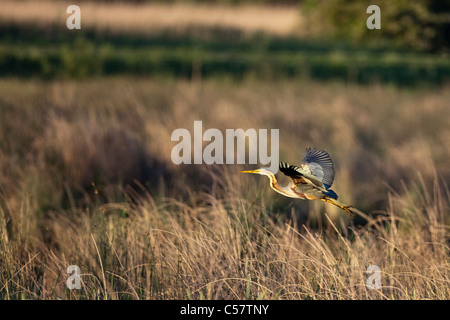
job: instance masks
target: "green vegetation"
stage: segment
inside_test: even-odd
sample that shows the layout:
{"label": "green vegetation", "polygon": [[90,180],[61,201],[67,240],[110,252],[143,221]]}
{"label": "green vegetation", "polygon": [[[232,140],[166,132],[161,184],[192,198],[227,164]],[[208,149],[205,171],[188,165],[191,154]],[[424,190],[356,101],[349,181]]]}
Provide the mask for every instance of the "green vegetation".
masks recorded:
{"label": "green vegetation", "polygon": [[[308,20],[307,26],[316,36],[320,35],[325,38],[340,39],[360,44],[369,43],[383,43],[398,47],[402,47],[412,50],[417,50],[433,52],[450,52],[450,2],[438,0],[420,0],[416,1],[400,0],[395,1],[383,0],[376,0],[369,2],[354,0],[306,0],[302,8],[306,10],[306,16]],[[381,30],[368,30],[365,26],[367,17],[366,10],[369,5],[378,5],[381,12]]]}
{"label": "green vegetation", "polygon": [[164,75],[187,78],[194,76],[211,77],[229,77],[240,79],[250,75],[257,78],[309,78],[319,80],[340,80],[365,84],[376,82],[400,85],[443,84],[450,76],[450,60],[445,57],[415,52],[411,53],[388,48],[359,48],[339,43],[310,41],[293,38],[277,38],[261,35],[245,36],[236,31],[217,30],[201,36],[197,33],[179,35],[168,33],[149,35],[134,35],[103,33],[87,30],[72,32],[59,28],[52,28],[50,32],[17,26],[3,26],[2,33],[9,35],[0,42],[0,75],[5,76],[12,75],[24,77],[39,76],[46,78],[84,78],[93,76],[123,74],[148,75]]}

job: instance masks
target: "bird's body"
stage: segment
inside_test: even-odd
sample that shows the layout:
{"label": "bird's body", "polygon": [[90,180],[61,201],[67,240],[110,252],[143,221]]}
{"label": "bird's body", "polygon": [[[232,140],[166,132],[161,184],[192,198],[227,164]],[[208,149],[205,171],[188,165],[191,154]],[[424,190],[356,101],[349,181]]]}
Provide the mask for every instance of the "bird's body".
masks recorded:
{"label": "bird's body", "polygon": [[272,189],[285,196],[293,198],[312,200],[321,200],[337,206],[346,211],[347,213],[352,214],[351,210],[351,206],[341,204],[337,201],[338,195],[330,188],[333,183],[335,174],[333,161],[327,152],[322,150],[307,148],[305,156],[300,167],[281,162],[279,167],[280,171],[293,180],[286,186],[280,186],[274,173],[264,168],[241,172],[264,175],[268,176],[270,180],[270,185]]}

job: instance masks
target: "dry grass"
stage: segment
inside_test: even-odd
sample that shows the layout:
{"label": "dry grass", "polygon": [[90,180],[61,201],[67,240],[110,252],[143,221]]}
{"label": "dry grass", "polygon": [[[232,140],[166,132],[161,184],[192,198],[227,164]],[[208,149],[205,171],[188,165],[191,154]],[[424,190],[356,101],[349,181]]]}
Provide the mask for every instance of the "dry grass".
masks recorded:
{"label": "dry grass", "polygon": [[[125,78],[77,81],[0,80],[0,142],[0,298],[5,299],[175,299],[222,299],[450,299],[449,228],[450,196],[447,184],[450,174],[448,167],[450,125],[447,111],[449,88],[410,91],[376,86],[366,87],[332,84],[247,81],[242,83],[152,80]],[[371,215],[370,221],[352,220],[343,213],[323,204],[283,198],[272,192],[263,177],[241,176],[238,166],[176,166],[170,163],[171,132],[178,127],[193,130],[193,120],[203,120],[203,128],[280,128],[280,159],[296,163],[307,146],[322,147],[332,154],[337,166],[335,189],[343,201],[352,203]],[[370,290],[365,286],[367,266],[377,264],[382,270],[382,289]],[[67,267],[74,264],[81,267],[82,290],[66,289]]]}
{"label": "dry grass", "polygon": [[[363,228],[352,227],[340,231],[326,215],[330,227],[316,232],[305,226],[299,228],[291,221],[275,222],[259,201],[247,200],[231,189],[227,199],[221,199],[212,194],[199,195],[190,200],[203,205],[191,205],[169,199],[157,202],[149,194],[136,200],[134,205],[116,203],[93,207],[93,212],[78,210],[71,219],[66,212],[52,212],[46,221],[46,227],[52,231],[52,245],[39,243],[36,249],[19,260],[15,253],[18,241],[3,242],[2,256],[10,273],[3,272],[3,298],[13,299],[19,297],[49,299],[61,298],[70,299],[124,299],[257,299],[449,299],[449,275],[448,248],[444,235],[446,231],[437,220],[448,211],[449,200],[445,196],[437,199],[433,193],[424,195],[431,198],[411,205],[402,203],[402,195],[391,198],[393,205],[385,215],[372,220]],[[69,291],[65,288],[66,268],[73,263],[79,265],[82,271],[82,290]],[[373,263],[381,267],[382,273],[382,289],[369,291],[365,284],[367,279],[366,268]],[[126,212],[127,218],[120,217],[120,212]]]}
{"label": "dry grass", "polygon": [[[227,28],[234,29],[247,33],[262,32],[274,35],[289,35],[298,27],[300,18],[298,8],[294,7],[281,7],[254,5],[242,5],[238,7],[222,5],[198,4],[170,4],[154,3],[137,5],[124,2],[120,3],[99,3],[86,1],[80,4],[82,19],[82,26],[99,30],[108,30],[127,33],[131,32],[152,33],[167,29],[182,31],[187,28],[193,27],[208,28]],[[0,13],[0,18],[6,22],[25,23],[35,23],[47,25],[60,25],[65,28],[67,16],[66,11],[68,4],[60,1],[16,1],[2,0],[2,9]]]}

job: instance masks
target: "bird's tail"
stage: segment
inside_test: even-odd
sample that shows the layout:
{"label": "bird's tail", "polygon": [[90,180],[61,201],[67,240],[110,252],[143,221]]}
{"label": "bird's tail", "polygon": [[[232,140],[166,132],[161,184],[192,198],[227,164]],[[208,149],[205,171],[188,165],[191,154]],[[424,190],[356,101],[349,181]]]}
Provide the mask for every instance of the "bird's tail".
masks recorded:
{"label": "bird's tail", "polygon": [[327,196],[335,200],[339,199],[338,198],[337,194],[331,189],[327,189],[326,192],[324,192]]}

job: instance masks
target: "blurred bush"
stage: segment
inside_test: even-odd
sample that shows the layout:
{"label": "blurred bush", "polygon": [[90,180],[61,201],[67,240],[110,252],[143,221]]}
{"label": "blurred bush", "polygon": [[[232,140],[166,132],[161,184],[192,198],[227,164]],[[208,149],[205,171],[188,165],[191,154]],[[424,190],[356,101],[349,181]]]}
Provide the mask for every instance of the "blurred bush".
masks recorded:
{"label": "blurred bush", "polygon": [[[437,0],[420,0],[416,1],[400,0],[396,1],[382,0],[374,0],[370,2],[351,0],[305,0],[302,7],[307,20],[306,26],[312,35],[319,35],[333,38],[337,37],[357,43],[382,43],[417,50],[435,52],[448,52],[450,48],[450,2]],[[381,15],[381,29],[369,30],[366,26],[367,19],[370,15],[366,13],[367,7],[372,4],[380,6]]]}

